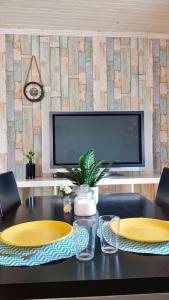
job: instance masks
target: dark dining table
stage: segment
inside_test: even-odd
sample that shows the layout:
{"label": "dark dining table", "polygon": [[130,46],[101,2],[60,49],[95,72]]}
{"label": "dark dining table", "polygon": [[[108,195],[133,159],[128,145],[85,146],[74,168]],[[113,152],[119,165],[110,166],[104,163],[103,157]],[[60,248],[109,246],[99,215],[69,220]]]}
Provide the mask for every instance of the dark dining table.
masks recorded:
{"label": "dark dining table", "polygon": [[[110,255],[106,255],[101,252],[99,238],[96,236],[96,247],[94,259],[88,262],[80,262],[74,257],[38,266],[26,267],[12,267],[0,266],[0,299],[4,300],[29,299],[43,299],[58,298],[85,297],[115,295],[127,295],[140,294],[165,293],[169,293],[169,256],[151,255],[138,254],[120,251],[116,254]],[[99,215],[108,214],[118,215],[122,218],[131,217],[148,217],[169,220],[169,210],[156,205],[138,194],[133,193],[125,194],[105,195],[101,195],[97,207],[97,212],[96,219]],[[29,221],[46,219],[61,220],[72,224],[74,218],[74,214],[64,214],[62,200],[58,196],[30,197],[20,206],[6,215],[4,221],[0,223],[0,231],[15,224]]]}

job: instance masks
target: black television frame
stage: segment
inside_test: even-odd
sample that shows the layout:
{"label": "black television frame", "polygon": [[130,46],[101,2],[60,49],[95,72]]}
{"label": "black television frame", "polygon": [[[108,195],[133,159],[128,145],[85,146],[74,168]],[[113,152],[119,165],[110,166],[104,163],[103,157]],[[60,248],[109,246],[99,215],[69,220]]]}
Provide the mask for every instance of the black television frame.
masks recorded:
{"label": "black television frame", "polygon": [[[49,114],[50,134],[50,167],[53,169],[62,166],[67,166],[74,167],[78,164],[77,163],[73,163],[69,164],[70,163],[57,164],[53,163],[55,162],[54,147],[55,147],[54,138],[55,134],[54,123],[54,117],[57,116],[85,116],[89,115],[93,116],[100,115],[106,116],[107,115],[138,115],[139,117],[139,129],[141,137],[140,138],[140,150],[139,148],[140,154],[140,158],[141,158],[139,163],[132,162],[128,163],[119,163],[117,162],[113,163],[112,168],[125,167],[123,168],[140,167],[145,167],[145,162],[144,135],[144,111],[102,111],[104,112],[99,111],[95,112],[93,111],[91,112],[50,112]],[[104,161],[103,166],[105,166],[109,163]]]}

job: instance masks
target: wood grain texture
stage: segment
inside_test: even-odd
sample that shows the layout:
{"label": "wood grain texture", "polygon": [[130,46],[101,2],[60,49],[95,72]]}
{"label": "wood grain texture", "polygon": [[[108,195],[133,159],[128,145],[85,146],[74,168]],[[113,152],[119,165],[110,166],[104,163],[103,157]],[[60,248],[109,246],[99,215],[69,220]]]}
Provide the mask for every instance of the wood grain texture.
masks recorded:
{"label": "wood grain texture", "polygon": [[60,77],[61,75],[60,79],[61,83],[60,81],[61,87],[61,95],[62,99],[64,98],[68,98],[68,49],[62,49],[61,47],[60,52]]}
{"label": "wood grain texture", "polygon": [[8,153],[7,144],[7,115],[6,90],[6,55],[5,40],[5,36],[1,35],[0,35],[0,137],[1,141],[0,154],[0,172],[8,171],[7,170],[7,157]]}
{"label": "wood grain texture", "polygon": [[14,101],[13,97],[14,85],[14,76],[16,72],[15,73],[14,66],[14,58],[13,60],[14,54],[14,39],[13,35],[9,35],[7,36],[6,37],[6,53],[7,51],[6,60],[6,99],[7,119],[7,152],[8,156],[7,165],[8,170],[14,170],[15,172],[15,130],[14,123],[15,119],[14,110]]}
{"label": "wood grain texture", "polygon": [[14,76],[13,74],[14,80],[14,110],[15,118],[14,122],[15,136],[15,162],[16,160],[15,167],[15,173],[17,177],[25,176],[23,168],[23,131],[22,133],[23,127],[23,116],[22,112],[23,108],[22,97],[22,67],[21,46],[21,38],[18,34],[13,37],[14,57]]}
{"label": "wood grain texture", "polygon": [[[24,176],[25,172],[24,163],[26,162],[24,154],[31,148],[35,150],[36,154],[37,174],[42,175],[42,164],[41,159],[42,153],[42,135],[43,115],[52,110],[57,111],[128,110],[150,110],[153,114],[153,147],[154,169],[160,172],[168,162],[169,152],[169,107],[168,103],[169,75],[169,42],[166,38],[158,39],[152,39],[149,33],[148,38],[142,37],[108,37],[62,36],[14,35],[0,36],[0,135],[1,139],[0,156],[0,171],[6,170],[7,166],[15,171],[17,176]],[[23,97],[23,86],[31,55],[35,55],[40,69],[45,92],[42,102],[32,104]],[[34,64],[28,79],[38,80],[38,74]]]}
{"label": "wood grain texture", "polygon": [[111,38],[107,38],[106,42],[107,48],[106,46],[107,54],[106,52],[107,56],[107,109],[109,110],[113,110],[114,92],[114,86],[118,85],[116,84],[117,80],[115,79],[114,66],[114,59],[113,50],[114,52],[113,45],[113,39]]}
{"label": "wood grain texture", "polygon": [[[51,92],[51,97],[59,97],[61,96],[60,87],[60,53],[59,48],[53,47],[51,47],[50,50],[50,83],[51,89],[50,94]],[[56,109],[55,108],[53,105],[52,110]]]}
{"label": "wood grain texture", "polygon": [[94,110],[98,111],[99,110],[103,111],[107,110],[107,74],[106,53],[106,39],[102,37],[103,38],[93,38],[93,88],[94,106]]}
{"label": "wood grain texture", "polygon": [[138,43],[139,59],[139,75],[145,74],[146,72],[146,64],[147,60],[146,55],[146,50],[147,44],[146,46],[147,40],[144,38],[140,38],[139,40],[138,38]]}
{"label": "wood grain texture", "polygon": [[24,34],[32,31],[36,34],[46,34],[47,31],[54,35],[58,35],[60,31],[64,36],[65,32],[73,33],[74,29],[77,36],[84,34],[88,31],[90,35],[94,34],[103,34],[107,31],[110,35],[113,32],[118,35],[122,30],[123,36],[127,37],[128,32],[141,35],[151,32],[168,33],[169,31],[169,22],[168,18],[169,12],[168,0],[145,1],[147,0],[128,1],[120,0],[116,1],[104,0],[91,0],[87,2],[81,0],[77,1],[73,0],[69,1],[64,0],[60,1],[51,0],[38,2],[38,0],[34,0],[33,5],[31,1],[13,0],[8,0],[7,2],[3,1],[1,3],[1,11],[0,28],[6,28],[6,32],[11,29],[20,31]]}
{"label": "wood grain texture", "polygon": [[86,102],[87,110],[91,111],[94,109],[93,106],[93,41],[91,37],[86,37],[85,51],[86,55]]}
{"label": "wood grain texture", "polygon": [[69,79],[69,93],[70,109],[72,111],[79,111],[79,100],[78,91],[79,93],[78,86],[78,79]]}
{"label": "wood grain texture", "polygon": [[69,37],[68,42],[69,59],[69,77],[73,78],[77,78],[78,72],[78,39],[74,37]]}
{"label": "wood grain texture", "polygon": [[122,48],[121,51],[121,66],[122,82],[122,93],[125,94],[130,94],[131,90],[130,87],[131,89],[130,81],[131,83],[130,74],[130,67],[131,63],[130,50],[129,48]]}

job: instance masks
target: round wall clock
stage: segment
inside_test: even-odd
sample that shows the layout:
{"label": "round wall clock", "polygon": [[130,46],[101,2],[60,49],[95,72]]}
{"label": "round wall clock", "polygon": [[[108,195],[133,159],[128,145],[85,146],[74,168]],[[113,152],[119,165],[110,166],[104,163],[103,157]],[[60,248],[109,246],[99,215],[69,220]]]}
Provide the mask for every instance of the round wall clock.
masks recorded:
{"label": "round wall clock", "polygon": [[37,82],[27,82],[29,83],[25,84],[24,89],[24,94],[27,99],[32,102],[36,102],[40,101],[43,97],[44,96],[43,85]]}
{"label": "round wall clock", "polygon": [[[36,102],[40,101],[43,97],[44,95],[44,91],[42,82],[40,73],[35,56],[32,56],[28,70],[26,77],[24,88],[23,90],[25,98],[30,101],[32,102]],[[34,60],[39,76],[39,82],[32,81],[28,82],[28,78],[31,68],[33,61]]]}

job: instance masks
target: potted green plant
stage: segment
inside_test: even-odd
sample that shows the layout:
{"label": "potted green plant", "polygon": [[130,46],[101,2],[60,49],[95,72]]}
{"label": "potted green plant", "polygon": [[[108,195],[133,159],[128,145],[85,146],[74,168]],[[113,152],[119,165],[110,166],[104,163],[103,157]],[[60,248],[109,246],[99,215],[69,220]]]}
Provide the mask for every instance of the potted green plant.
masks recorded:
{"label": "potted green plant", "polygon": [[26,165],[26,179],[34,179],[35,177],[35,164],[33,162],[33,158],[35,154],[36,153],[32,150],[29,150],[27,154],[26,155],[26,156],[29,161]]}
{"label": "potted green plant", "polygon": [[95,158],[95,154],[93,149],[89,149],[85,154],[80,156],[77,163],[77,167],[73,169],[69,167],[64,167],[65,170],[66,168],[66,172],[62,173],[63,172],[58,172],[56,173],[56,177],[61,178],[66,178],[71,180],[75,185],[79,186],[85,184],[86,184],[91,188],[93,189],[95,198],[97,203],[98,199],[98,189],[97,184],[102,177],[103,177],[105,173],[108,169],[108,167],[102,169],[101,166],[103,162],[102,160],[96,160]]}

